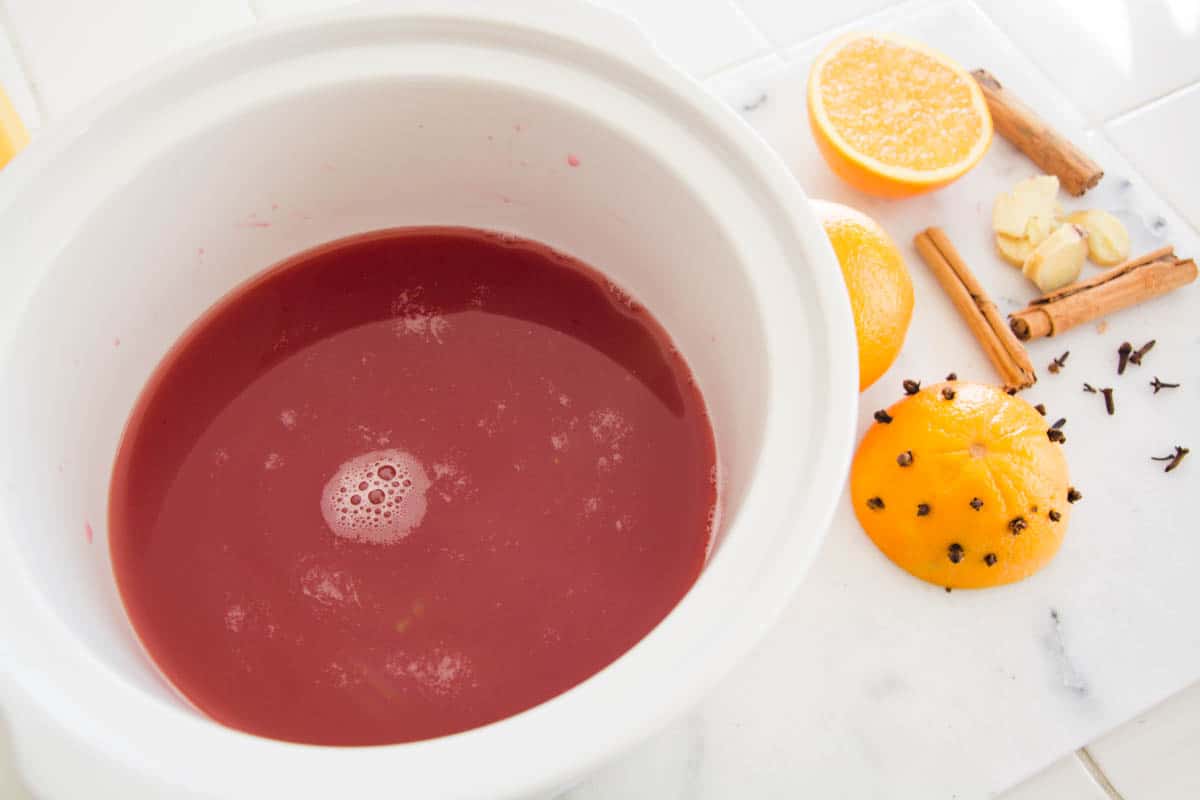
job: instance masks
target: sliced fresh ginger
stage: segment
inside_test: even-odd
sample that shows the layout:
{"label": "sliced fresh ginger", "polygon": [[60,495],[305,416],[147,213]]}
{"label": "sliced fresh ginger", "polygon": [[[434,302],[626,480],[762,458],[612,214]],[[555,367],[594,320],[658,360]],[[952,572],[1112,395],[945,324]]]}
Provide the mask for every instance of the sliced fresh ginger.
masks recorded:
{"label": "sliced fresh ginger", "polygon": [[1025,235],[1021,237],[1016,237],[996,232],[995,240],[997,249],[1002,258],[1009,263],[1017,267],[1023,267],[1024,263],[1037,246],[1047,238],[1063,221],[1058,217],[1033,216],[1026,223]]}
{"label": "sliced fresh ginger", "polygon": [[1032,253],[1035,247],[1027,238],[1010,236],[1002,233],[996,233],[995,238],[996,249],[1002,259],[1016,267],[1021,268],[1026,260]]}
{"label": "sliced fresh ginger", "polygon": [[1127,260],[1130,250],[1129,234],[1123,224],[1109,212],[1094,209],[1075,212],[1068,217],[1068,221],[1084,228],[1088,234],[1088,252],[1092,261],[1098,265],[1108,267],[1114,266]]}
{"label": "sliced fresh ginger", "polygon": [[1059,178],[1049,175],[1039,175],[1021,181],[1009,192],[1000,194],[996,199],[993,210],[993,229],[996,233],[1018,238],[1027,236],[1027,229],[1030,219],[1036,217],[1051,219],[1057,218],[1056,211],[1060,211],[1056,203],[1059,186]]}
{"label": "sliced fresh ginger", "polygon": [[1035,248],[1051,234],[1062,222],[1062,208],[1057,204],[1058,178],[1050,175],[1040,175],[1020,181],[1011,191],[998,196],[993,209],[993,226],[997,251],[1006,262],[1021,268]]}
{"label": "sliced fresh ginger", "polygon": [[1108,212],[1094,209],[1074,212],[1064,220],[1063,210],[1057,201],[1059,179],[1050,175],[1039,175],[1019,181],[1011,191],[998,195],[994,204],[992,221],[997,251],[1004,260],[1017,267],[1045,293],[1078,279],[1084,260],[1089,257],[1100,266],[1114,266],[1128,259],[1130,247],[1128,232],[1119,220]]}
{"label": "sliced fresh ginger", "polygon": [[1044,292],[1052,291],[1075,281],[1079,276],[1088,253],[1088,233],[1082,226],[1070,223],[1060,226],[1035,248],[1023,265],[1023,274],[1031,280]]}
{"label": "sliced fresh ginger", "polygon": [[1063,222],[1061,215],[1047,216],[1038,215],[1030,218],[1027,222],[1025,236],[1029,243],[1035,247],[1047,239]]}

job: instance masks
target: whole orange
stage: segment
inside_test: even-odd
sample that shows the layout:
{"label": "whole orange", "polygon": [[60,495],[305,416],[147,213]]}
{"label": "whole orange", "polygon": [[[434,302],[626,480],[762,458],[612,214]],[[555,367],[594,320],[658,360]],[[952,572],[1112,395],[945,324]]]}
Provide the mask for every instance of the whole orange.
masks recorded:
{"label": "whole orange", "polygon": [[890,560],[918,578],[944,587],[979,588],[1015,582],[1032,575],[1047,564],[1057,552],[1067,528],[1071,504],[1080,497],[1069,485],[1068,466],[1061,446],[1048,438],[1049,423],[1026,401],[992,386],[953,381],[926,387],[880,413],[858,447],[851,471],[850,487],[855,513],[867,534]]}
{"label": "whole orange", "polygon": [[870,386],[891,366],[902,347],[911,318],[913,306],[913,289],[911,279],[899,250],[881,226],[868,216],[841,204],[815,200],[812,205],[830,240],[840,265],[849,295],[855,325],[858,350],[860,392]]}
{"label": "whole orange", "polygon": [[939,52],[906,38],[880,33],[855,33],[833,42],[814,61],[806,90],[810,125],[820,152],[835,173],[859,190],[884,197],[905,197],[942,187],[964,174],[984,156],[994,132],[991,117],[980,87],[966,70]]}
{"label": "whole orange", "polygon": [[19,117],[2,87],[0,87],[0,168],[2,168],[29,143],[29,134],[22,121]]}

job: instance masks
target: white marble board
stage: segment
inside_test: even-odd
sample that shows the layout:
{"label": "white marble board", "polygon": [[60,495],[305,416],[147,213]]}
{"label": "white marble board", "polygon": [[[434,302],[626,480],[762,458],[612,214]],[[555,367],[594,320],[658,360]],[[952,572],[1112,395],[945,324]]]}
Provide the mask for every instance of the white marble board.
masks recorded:
{"label": "white marble board", "polygon": [[[607,798],[985,798],[1023,779],[1200,677],[1200,582],[1195,575],[1200,547],[1200,284],[1110,317],[1103,333],[1094,323],[1029,347],[1040,381],[1025,396],[1068,420],[1066,448],[1074,482],[1084,493],[1058,558],[1039,576],[998,590],[946,592],[913,579],[886,560],[862,534],[845,497],[817,562],[785,616],[759,649],[696,712],[568,794],[571,800]],[[931,224],[943,227],[1005,312],[1021,307],[1039,292],[993,253],[990,230],[992,198],[1037,169],[999,136],[980,166],[946,190],[916,199],[883,202],[857,193],[831,175],[809,135],[804,87],[811,59],[836,31],[788,51],[786,62],[771,55],[710,83],[782,155],[811,196],[848,203],[876,217],[902,247],[914,280],[917,306],[904,350],[891,371],[861,397],[860,434],[871,422],[871,412],[896,400],[903,377],[934,381],[953,370],[963,379],[994,381],[998,378],[910,243],[914,234]],[[1067,210],[1092,206],[1112,210],[1128,225],[1136,254],[1171,242],[1182,255],[1200,255],[1200,240],[1119,154],[979,10],[969,3],[924,1],[904,4],[849,27],[901,32],[941,49],[968,67],[985,66],[1096,159],[1107,171],[1101,185],[1080,200],[1063,196]],[[1116,376],[1116,349],[1126,339],[1139,346],[1152,337],[1159,343],[1142,365]],[[1150,460],[1178,443],[1197,451],[1171,475]],[[1101,397],[1081,392],[1084,382],[1115,388],[1116,416],[1106,416]],[[1148,382],[1156,375],[1183,386],[1154,396]],[[1072,351],[1065,369],[1053,376],[1044,367],[1063,350]]]}

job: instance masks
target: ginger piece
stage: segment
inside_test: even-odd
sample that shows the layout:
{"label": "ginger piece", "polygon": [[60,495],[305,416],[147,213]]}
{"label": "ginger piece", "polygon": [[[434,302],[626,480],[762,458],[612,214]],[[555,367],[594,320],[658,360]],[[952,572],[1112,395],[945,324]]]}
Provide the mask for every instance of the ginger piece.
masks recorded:
{"label": "ginger piece", "polygon": [[1091,260],[1098,265],[1108,267],[1117,265],[1128,259],[1130,250],[1130,239],[1127,229],[1116,217],[1107,211],[1094,209],[1071,213],[1067,220],[1084,228],[1088,234],[1088,250]]}
{"label": "ginger piece", "polygon": [[1034,217],[1052,218],[1056,217],[1059,182],[1057,177],[1049,175],[1039,175],[1018,182],[1010,192],[1000,194],[996,199],[993,209],[993,230],[997,233],[1019,238],[1026,236],[1029,220]]}
{"label": "ginger piece", "polygon": [[1022,270],[1024,275],[1032,281],[1044,292],[1049,292],[1078,280],[1088,253],[1088,233],[1083,227],[1072,223],[1068,223],[1059,227],[1037,246],[1024,263]]}

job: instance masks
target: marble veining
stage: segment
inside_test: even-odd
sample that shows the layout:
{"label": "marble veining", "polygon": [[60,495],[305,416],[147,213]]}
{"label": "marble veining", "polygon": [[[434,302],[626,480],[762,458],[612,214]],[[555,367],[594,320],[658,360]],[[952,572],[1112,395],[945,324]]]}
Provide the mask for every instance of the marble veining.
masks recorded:
{"label": "marble veining", "polygon": [[1052,624],[1052,628],[1046,639],[1047,648],[1061,678],[1062,686],[1068,690],[1081,696],[1086,695],[1088,690],[1086,682],[1075,666],[1067,650],[1063,630],[1063,622],[1058,610],[1051,608],[1049,614]]}
{"label": "marble veining", "polygon": [[740,106],[741,111],[748,113],[759,109],[769,101],[769,94],[765,91],[759,93],[754,99],[748,102],[744,102]]}

